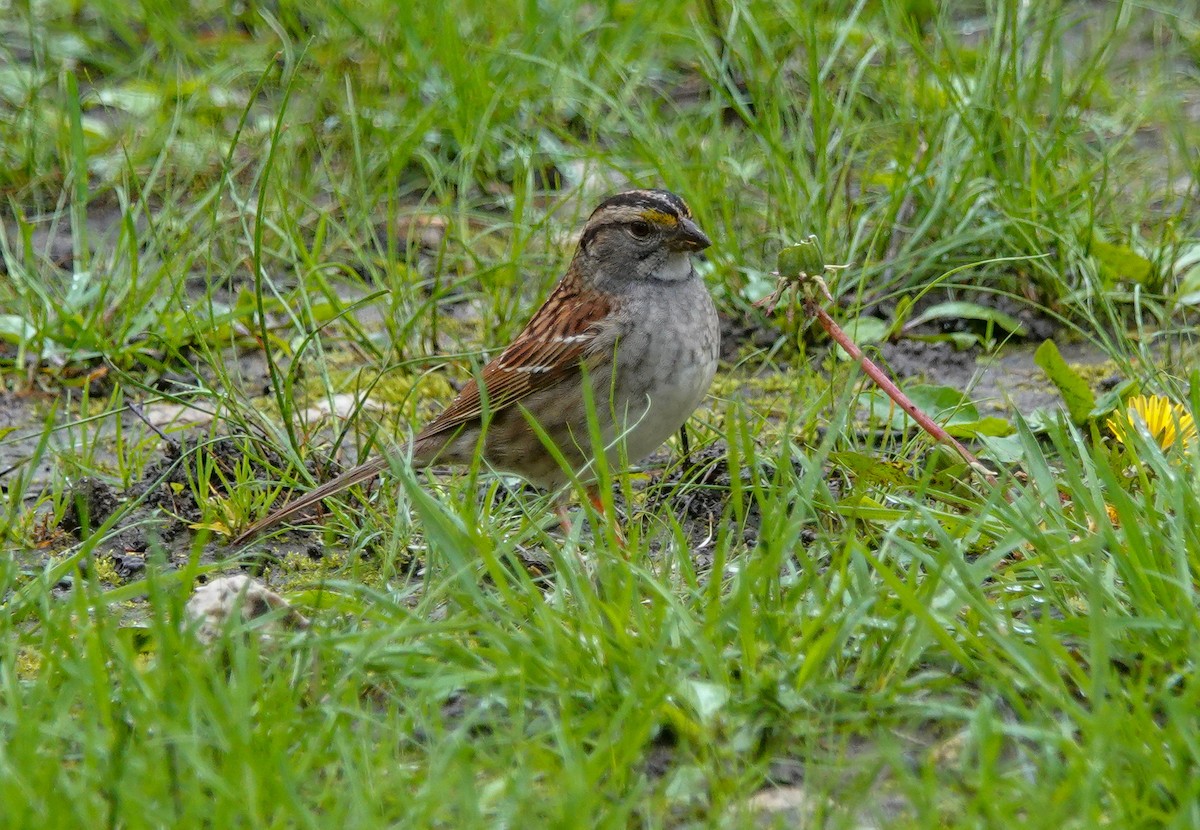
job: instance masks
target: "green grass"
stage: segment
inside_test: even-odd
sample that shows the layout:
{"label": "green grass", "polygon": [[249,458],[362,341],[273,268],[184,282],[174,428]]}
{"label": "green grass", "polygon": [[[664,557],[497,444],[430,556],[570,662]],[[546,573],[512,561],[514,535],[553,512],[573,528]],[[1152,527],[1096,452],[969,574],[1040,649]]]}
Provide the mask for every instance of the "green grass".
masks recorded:
{"label": "green grass", "polygon": [[[1004,471],[999,488],[985,487],[881,410],[863,420],[862,376],[821,350],[818,334],[758,311],[780,248],[815,233],[838,272],[833,313],[865,339],[917,337],[993,349],[1030,320],[1048,320],[1060,344],[1082,343],[1107,359],[1096,376],[1200,410],[1195,307],[1199,303],[1200,38],[1190,3],[845,2],[493,3],[121,4],[19,3],[0,20],[0,422],[4,555],[0,557],[0,807],[5,826],[611,827],[861,827],[1190,827],[1200,823],[1196,666],[1200,656],[1200,449],[1117,443],[1103,424],[1118,397],[1099,395],[1083,418],[1021,411],[989,425],[948,390],[925,391]],[[628,549],[599,518],[581,510],[571,536],[553,534],[546,500],[505,487],[480,470],[431,481],[399,469],[369,498],[334,503],[319,527],[240,553],[220,543],[287,493],[328,476],[330,463],[402,441],[488,350],[511,338],[566,265],[574,233],[600,196],[629,182],[681,192],[713,240],[704,273],[723,314],[768,334],[742,343],[692,427],[694,468],[672,455],[663,474],[614,477]],[[234,625],[215,651],[197,642],[182,610],[198,578],[243,568],[261,575],[314,621],[311,630],[259,637],[254,624]],[[79,516],[84,476],[126,496],[113,516]],[[121,573],[127,547],[147,537],[144,570]],[[337,420],[349,392],[374,403]],[[766,791],[791,802],[790,811],[757,807]],[[921,317],[973,323],[911,327]]]}

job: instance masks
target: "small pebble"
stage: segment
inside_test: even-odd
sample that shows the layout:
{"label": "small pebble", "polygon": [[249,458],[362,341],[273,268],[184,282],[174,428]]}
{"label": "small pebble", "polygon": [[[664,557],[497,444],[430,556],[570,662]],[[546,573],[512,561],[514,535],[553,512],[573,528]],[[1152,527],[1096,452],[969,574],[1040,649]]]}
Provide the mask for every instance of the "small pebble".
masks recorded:
{"label": "small pebble", "polygon": [[197,624],[197,635],[203,643],[210,644],[218,640],[231,617],[240,613],[239,620],[244,623],[282,609],[278,621],[261,629],[264,637],[276,632],[280,626],[293,630],[308,628],[309,620],[292,608],[287,601],[258,581],[244,575],[234,575],[215,579],[197,588],[185,607],[186,615]]}

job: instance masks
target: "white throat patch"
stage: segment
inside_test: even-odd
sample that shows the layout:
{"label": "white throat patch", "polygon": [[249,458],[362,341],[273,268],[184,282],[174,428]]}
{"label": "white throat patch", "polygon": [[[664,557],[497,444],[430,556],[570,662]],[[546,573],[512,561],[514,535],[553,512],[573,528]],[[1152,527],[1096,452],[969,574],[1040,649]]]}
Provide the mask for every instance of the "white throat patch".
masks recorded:
{"label": "white throat patch", "polygon": [[688,252],[670,252],[665,261],[654,273],[652,277],[665,281],[677,281],[687,279],[692,271],[692,265]]}

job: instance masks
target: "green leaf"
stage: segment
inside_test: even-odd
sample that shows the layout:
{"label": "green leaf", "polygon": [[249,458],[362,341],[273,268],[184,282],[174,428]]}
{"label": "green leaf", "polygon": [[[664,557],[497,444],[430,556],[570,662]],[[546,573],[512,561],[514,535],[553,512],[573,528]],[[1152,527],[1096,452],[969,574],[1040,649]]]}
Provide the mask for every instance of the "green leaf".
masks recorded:
{"label": "green leaf", "polygon": [[853,474],[857,477],[870,483],[898,486],[910,486],[916,483],[906,464],[899,464],[881,459],[877,454],[852,451],[836,451],[829,454],[830,463]]}
{"label": "green leaf", "polygon": [[291,592],[285,597],[292,605],[302,609],[306,612],[324,612],[370,619],[372,609],[371,604],[366,599],[341,590],[334,589],[328,586],[317,589],[307,589]]}
{"label": "green leaf", "polygon": [[19,345],[33,339],[37,334],[37,329],[25,319],[15,314],[0,315],[0,338]]}
{"label": "green leaf", "polygon": [[897,330],[903,330],[913,309],[913,300],[911,296],[907,295],[903,295],[898,298],[892,313],[892,326]]}
{"label": "green leaf", "polygon": [[962,351],[984,345],[984,338],[980,335],[971,332],[962,331],[958,332],[949,332],[937,334],[908,334],[908,339],[921,342],[937,343],[942,342],[950,343],[956,350]]}
{"label": "green leaf", "polygon": [[759,302],[771,294],[776,284],[776,278],[766,271],[747,267],[739,270],[745,275],[746,281],[740,293],[743,298],[752,303]]}
{"label": "green leaf", "polygon": [[915,384],[904,390],[914,404],[935,418],[944,417],[951,417],[956,420],[978,419],[978,410],[962,391],[954,387],[945,385]]}
{"label": "green leaf", "polygon": [[1066,363],[1053,340],[1045,340],[1035,353],[1033,362],[1042,369],[1061,394],[1071,420],[1078,425],[1086,422],[1095,405],[1095,397],[1086,381]]}
{"label": "green leaf", "polygon": [[1194,306],[1200,305],[1200,245],[1195,245],[1180,254],[1174,265],[1174,270],[1178,281],[1175,300],[1179,305]]}
{"label": "green leaf", "polygon": [[1014,428],[1010,422],[994,415],[974,420],[959,420],[956,416],[943,426],[950,435],[961,438],[973,438],[987,436],[1006,436],[1014,433]]}
{"label": "green leaf", "polygon": [[[849,338],[857,345],[872,344],[884,341],[890,333],[890,327],[889,323],[878,318],[867,316],[860,316],[848,322],[844,329]],[[849,355],[839,346],[835,346],[835,353],[840,360],[849,360]]]}
{"label": "green leaf", "polygon": [[683,688],[684,696],[689,699],[700,723],[707,725],[712,723],[715,717],[728,702],[730,698],[729,690],[723,686],[713,683],[697,680],[686,680]]}
{"label": "green leaf", "polygon": [[984,455],[1003,465],[1008,465],[1016,463],[1022,460],[1024,456],[1024,448],[1020,435],[1013,434],[1001,437],[981,436],[980,440],[985,448]]}
{"label": "green leaf", "polygon": [[1152,262],[1134,251],[1128,246],[1116,245],[1093,237],[1089,251],[1096,261],[1100,273],[1106,284],[1123,281],[1130,281],[1145,285],[1150,283],[1153,270]]}
{"label": "green leaf", "polygon": [[1023,336],[1027,333],[1024,324],[1011,315],[997,309],[966,301],[949,301],[929,307],[912,319],[905,327],[912,328],[935,320],[952,319],[956,320],[965,319],[975,320],[994,325],[1014,335]]}
{"label": "green leaf", "polygon": [[1103,392],[1096,400],[1095,404],[1089,415],[1089,420],[1095,420],[1107,416],[1115,410],[1123,407],[1123,402],[1133,391],[1138,386],[1134,380],[1126,379],[1107,391]]}
{"label": "green leaf", "polygon": [[[977,407],[962,391],[950,386],[940,386],[917,384],[903,390],[913,403],[955,437],[970,438],[985,436],[1001,436],[1011,434],[1015,428],[1007,421],[998,417],[980,417]],[[873,417],[886,421],[888,428],[897,431],[913,426],[911,419],[900,407],[879,392],[871,391],[864,394],[859,400],[869,408]]]}
{"label": "green leaf", "polygon": [[158,111],[162,105],[162,88],[145,81],[134,81],[118,86],[98,89],[94,91],[95,100],[103,106],[123,111],[137,118],[148,118]]}

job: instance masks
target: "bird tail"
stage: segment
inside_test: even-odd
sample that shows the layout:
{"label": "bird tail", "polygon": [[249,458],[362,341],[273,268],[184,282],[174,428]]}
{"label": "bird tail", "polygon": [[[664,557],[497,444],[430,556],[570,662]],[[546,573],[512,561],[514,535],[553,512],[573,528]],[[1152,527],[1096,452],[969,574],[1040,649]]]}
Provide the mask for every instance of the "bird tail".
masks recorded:
{"label": "bird tail", "polygon": [[301,513],[325,499],[341,492],[354,485],[366,482],[376,477],[388,467],[388,459],[384,457],[377,457],[352,468],[250,525],[231,541],[231,546],[241,546],[263,531],[280,523],[291,517]]}

